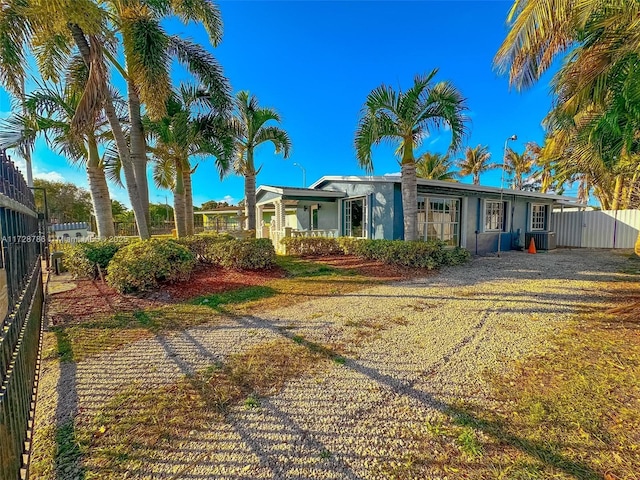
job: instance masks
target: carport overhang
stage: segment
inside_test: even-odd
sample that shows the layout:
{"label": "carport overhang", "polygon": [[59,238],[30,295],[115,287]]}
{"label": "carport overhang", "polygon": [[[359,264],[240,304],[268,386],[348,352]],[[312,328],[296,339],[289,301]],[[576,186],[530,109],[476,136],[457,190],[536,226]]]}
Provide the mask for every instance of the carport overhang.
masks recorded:
{"label": "carport overhang", "polygon": [[341,198],[345,198],[345,192],[327,191],[305,188],[266,186],[260,186],[256,193],[256,206],[267,205],[279,200],[288,205],[292,205],[296,204],[300,201],[317,202],[334,202]]}

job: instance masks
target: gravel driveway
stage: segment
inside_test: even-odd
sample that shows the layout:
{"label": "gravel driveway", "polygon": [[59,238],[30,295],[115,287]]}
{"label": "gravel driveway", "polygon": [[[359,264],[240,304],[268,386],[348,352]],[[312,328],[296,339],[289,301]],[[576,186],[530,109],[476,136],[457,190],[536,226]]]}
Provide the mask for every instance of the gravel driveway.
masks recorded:
{"label": "gravel driveway", "polygon": [[618,273],[626,258],[606,251],[560,250],[545,254],[532,255],[516,252],[474,259],[469,265],[447,269],[428,278],[375,287],[342,296],[321,298],[254,317],[231,320],[215,326],[193,328],[175,335],[140,341],[118,351],[60,367],[45,366],[40,386],[39,425],[63,420],[79,411],[88,413],[101,406],[110,393],[138,380],[152,386],[176,381],[179,376],[255,344],[282,336],[284,331],[326,344],[345,342],[360,325],[374,325],[375,335],[363,342],[346,342],[350,352],[344,365],[334,364],[320,372],[293,380],[277,395],[260,400],[260,409],[235,408],[225,424],[197,425],[198,434],[184,440],[176,449],[160,451],[143,466],[144,471],[127,478],[166,478],[192,464],[180,479],[372,479],[381,465],[401,459],[404,453],[419,446],[412,443],[416,433],[424,432],[427,420],[462,398],[490,403],[482,376],[484,370],[504,369],[508,361],[538,348],[575,313],[603,308],[611,300],[601,284],[624,277]]}

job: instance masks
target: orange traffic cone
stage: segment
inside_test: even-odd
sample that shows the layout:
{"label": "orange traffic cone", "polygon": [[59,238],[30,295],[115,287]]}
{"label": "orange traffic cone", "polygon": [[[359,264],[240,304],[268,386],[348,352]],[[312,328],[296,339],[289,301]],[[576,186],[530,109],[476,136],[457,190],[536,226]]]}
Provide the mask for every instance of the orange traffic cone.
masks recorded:
{"label": "orange traffic cone", "polygon": [[537,252],[537,250],[535,244],[534,238],[531,238],[530,244],[528,249],[528,253],[532,254],[536,254]]}

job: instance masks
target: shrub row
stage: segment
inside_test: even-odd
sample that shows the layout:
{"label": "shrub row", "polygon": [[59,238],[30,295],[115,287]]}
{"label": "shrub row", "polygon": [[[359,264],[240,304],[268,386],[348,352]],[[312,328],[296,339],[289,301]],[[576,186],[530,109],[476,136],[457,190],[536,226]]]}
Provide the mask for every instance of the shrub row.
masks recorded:
{"label": "shrub row", "polygon": [[419,241],[411,242],[388,240],[378,240],[358,239],[349,237],[327,238],[288,237],[282,240],[288,254],[300,256],[316,256],[331,255],[343,253],[357,256],[390,264],[431,269],[443,266],[460,264],[466,262],[470,257],[470,253],[466,250],[458,247],[449,249],[443,242],[429,242]]}
{"label": "shrub row", "polygon": [[107,274],[107,282],[117,290],[125,292],[142,291],[156,288],[161,281],[179,281],[187,278],[196,263],[218,265],[226,268],[254,270],[271,268],[275,262],[275,251],[270,239],[258,239],[238,240],[228,235],[200,235],[178,240],[156,238],[146,241],[137,241],[126,243],[110,241],[91,242],[65,245],[63,249],[65,256],[64,261],[68,269],[73,275],[81,277],[98,278],[98,266],[103,274]]}

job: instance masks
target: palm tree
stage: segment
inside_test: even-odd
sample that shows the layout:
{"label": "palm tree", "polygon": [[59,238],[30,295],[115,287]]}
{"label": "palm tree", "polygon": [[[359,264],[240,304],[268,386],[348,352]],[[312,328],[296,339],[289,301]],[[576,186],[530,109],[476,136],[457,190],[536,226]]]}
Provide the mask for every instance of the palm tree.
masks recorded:
{"label": "palm tree", "polygon": [[236,96],[236,114],[235,119],[237,134],[237,160],[234,167],[237,173],[245,177],[245,214],[247,218],[247,230],[256,230],[256,214],[255,210],[256,196],[256,177],[262,167],[256,169],[254,161],[254,152],[256,147],[266,142],[270,142],[274,145],[276,154],[281,153],[284,158],[288,158],[291,150],[291,142],[286,131],[276,126],[266,124],[270,122],[280,122],[281,118],[277,111],[272,108],[259,106],[258,99],[247,91],[239,91]]}
{"label": "palm tree", "polygon": [[[89,127],[97,111],[104,109],[112,131],[141,238],[148,238],[148,192],[146,172],[146,147],[141,118],[141,105],[145,105],[150,116],[157,119],[163,116],[166,100],[171,91],[169,70],[172,59],[176,58],[193,72],[197,72],[203,85],[228,92],[228,86],[215,59],[198,45],[167,34],[161,25],[161,20],[170,15],[176,16],[186,23],[193,20],[202,22],[213,44],[217,44],[221,37],[221,23],[219,9],[208,0],[192,0],[186,3],[169,0],[134,0],[126,2],[115,0],[100,2],[89,0],[32,1],[6,0],[0,13],[0,80],[13,94],[22,95],[21,85],[25,74],[27,56],[24,49],[33,53],[43,78],[57,80],[57,73],[64,64],[73,47],[77,47],[90,72],[85,92],[74,116],[72,128],[80,133]],[[129,126],[126,130],[117,114],[109,88],[107,60],[122,74],[127,84],[127,100],[129,107]],[[122,41],[125,64],[120,66],[113,53],[114,41]]]}
{"label": "palm tree", "polygon": [[373,145],[379,145],[383,140],[399,144],[397,152],[401,158],[401,180],[404,226],[404,240],[417,240],[417,195],[416,164],[414,151],[423,141],[433,128],[439,128],[446,124],[450,129],[452,136],[449,151],[454,151],[458,149],[466,132],[466,117],[463,113],[467,108],[464,99],[454,85],[448,82],[439,82],[433,86],[432,81],[437,73],[437,68],[426,75],[417,75],[411,88],[406,91],[396,91],[391,87],[384,84],[375,89],[367,96],[355,135],[355,143],[356,155],[359,165],[369,172],[374,171],[371,152]]}
{"label": "palm tree", "polygon": [[98,236],[102,238],[113,237],[115,232],[109,191],[97,144],[104,140],[104,128],[106,121],[102,118],[97,118],[93,130],[87,130],[81,135],[73,134],[70,124],[83,90],[74,89],[72,83],[65,86],[51,86],[45,85],[25,96],[24,100],[25,114],[14,114],[1,123],[0,143],[5,148],[17,147],[21,144],[32,144],[38,134],[44,136],[51,148],[67,158],[73,163],[82,164],[86,169],[93,210],[96,217]]}
{"label": "palm tree", "polygon": [[458,159],[457,164],[458,168],[460,168],[460,176],[473,175],[473,184],[477,186],[480,182],[480,174],[492,169],[499,168],[499,165],[494,163],[488,163],[491,157],[491,153],[489,151],[487,146],[479,145],[473,148],[469,147],[466,148],[464,158]]}
{"label": "palm tree", "polygon": [[150,149],[156,160],[153,177],[156,185],[162,188],[171,188],[174,195],[174,218],[178,237],[193,235],[194,231],[193,220],[193,199],[191,181],[192,168],[189,162],[192,157],[215,156],[215,164],[221,178],[227,171],[233,158],[234,150],[234,137],[232,127],[226,111],[218,112],[211,108],[207,113],[193,113],[194,107],[203,103],[210,107],[214,95],[191,87],[184,87],[167,101],[167,115],[156,123],[149,118],[144,119],[145,129],[156,143]]}
{"label": "palm tree", "polygon": [[[495,63],[500,71],[509,72],[511,84],[519,89],[526,88],[535,83],[558,55],[570,51],[564,65],[553,81],[558,103],[551,115],[553,123],[549,135],[563,141],[553,141],[555,153],[563,153],[558,163],[560,170],[573,170],[578,174],[585,174],[594,184],[594,191],[599,198],[616,207],[631,203],[635,198],[633,192],[639,188],[638,179],[640,144],[637,133],[640,128],[640,113],[635,106],[638,102],[638,56],[640,52],[640,3],[635,0],[589,0],[578,2],[571,0],[516,0],[509,14],[510,32],[497,53]],[[636,245],[636,253],[640,256],[640,233]]]}
{"label": "palm tree", "polygon": [[449,155],[444,155],[437,153],[432,153],[426,152],[419,156],[416,162],[416,174],[418,178],[434,180],[449,181],[455,181],[459,173],[452,171],[453,165]]}
{"label": "palm tree", "polygon": [[522,190],[525,182],[532,173],[535,165],[535,160],[528,150],[520,154],[508,147],[506,154],[504,169],[511,175],[513,175],[513,188],[517,190]]}

